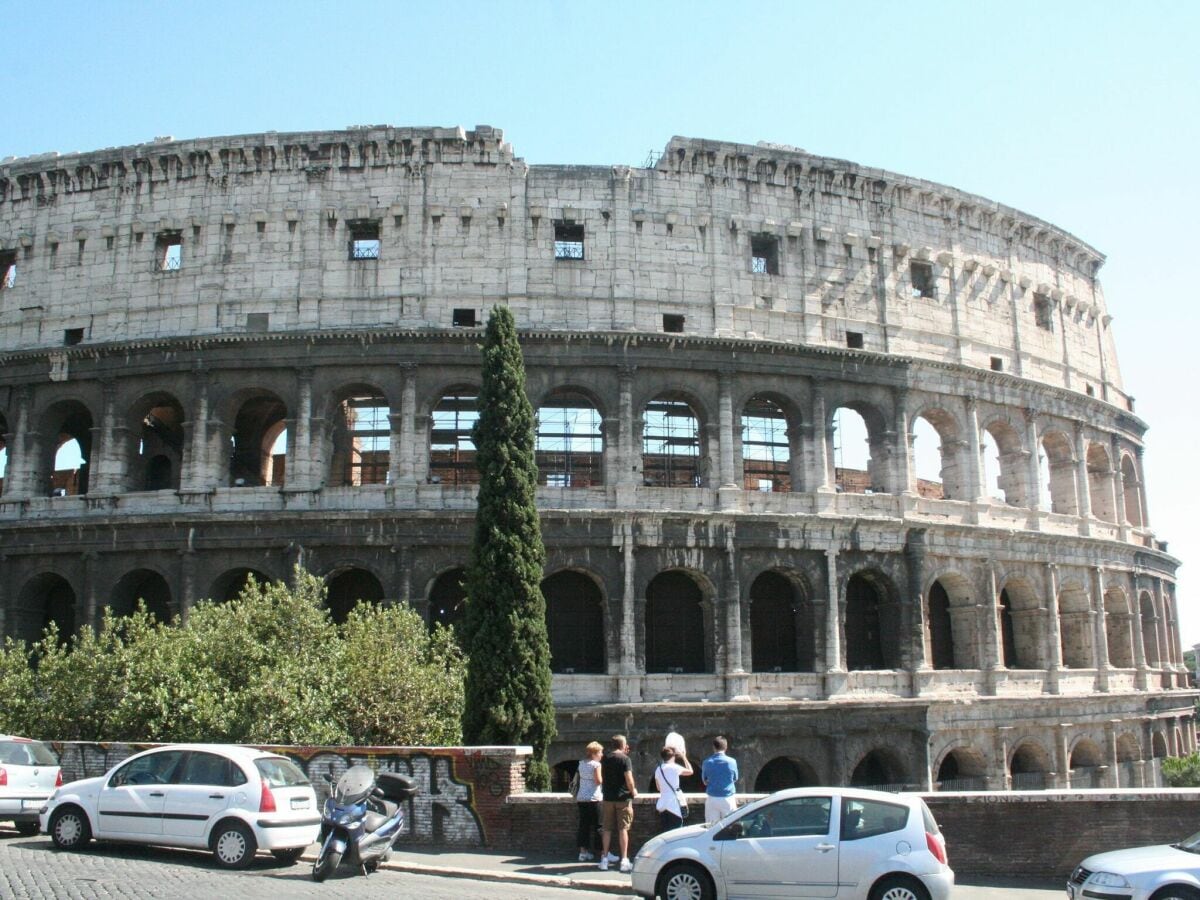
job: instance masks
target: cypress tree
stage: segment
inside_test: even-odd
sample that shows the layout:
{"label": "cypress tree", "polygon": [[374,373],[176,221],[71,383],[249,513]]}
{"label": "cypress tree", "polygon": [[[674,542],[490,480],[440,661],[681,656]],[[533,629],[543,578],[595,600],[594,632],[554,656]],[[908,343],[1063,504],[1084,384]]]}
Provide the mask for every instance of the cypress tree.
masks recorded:
{"label": "cypress tree", "polygon": [[524,365],[512,312],[506,307],[496,307],[489,317],[483,349],[482,383],[479,398],[480,417],[472,430],[480,481],[474,539],[464,582],[467,598],[462,635],[468,658],[462,733],[467,744],[531,744],[534,753],[525,777],[532,790],[548,790],[550,781],[546,750],[556,735],[544,598],[540,587],[545,556],[535,498],[537,472],[534,450],[535,427],[533,410],[526,394]]}

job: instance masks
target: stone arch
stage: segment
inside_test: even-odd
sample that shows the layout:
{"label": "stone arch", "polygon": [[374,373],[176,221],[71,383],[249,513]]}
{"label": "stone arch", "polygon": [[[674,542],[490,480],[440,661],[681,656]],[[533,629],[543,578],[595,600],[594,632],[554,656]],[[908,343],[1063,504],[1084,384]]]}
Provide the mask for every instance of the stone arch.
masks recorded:
{"label": "stone arch", "polygon": [[431,412],[429,463],[429,482],[452,486],[478,485],[479,476],[472,430],[479,417],[478,387],[458,385],[446,389]]}
{"label": "stone arch", "polygon": [[1041,443],[1046,462],[1048,479],[1048,488],[1052,512],[1065,515],[1078,515],[1079,508],[1076,490],[1076,471],[1074,455],[1070,439],[1062,431],[1052,430],[1043,434]]}
{"label": "stone arch", "polygon": [[1031,738],[1027,738],[1015,745],[1008,762],[1012,790],[1041,790],[1047,787],[1047,775],[1053,771],[1050,761],[1051,757],[1041,743]]}
{"label": "stone arch", "polygon": [[391,409],[389,400],[383,390],[368,382],[343,386],[333,394],[330,421],[326,436],[329,464],[327,482],[330,487],[350,486],[359,487],[366,485],[387,483],[391,458]]}
{"label": "stone arch", "polygon": [[281,438],[286,442],[287,407],[277,394],[265,389],[251,389],[238,394],[233,405],[234,409],[229,466],[229,485],[235,487],[262,486],[282,486],[285,482],[286,452],[278,453],[276,445]]}
{"label": "stone arch", "polygon": [[749,612],[751,636],[751,667],[753,672],[810,672],[815,670],[815,623],[812,605],[802,587],[795,579],[780,571],[769,570],[759,574],[751,584],[749,591]]}
{"label": "stone arch", "polygon": [[1147,591],[1142,591],[1139,596],[1139,603],[1144,656],[1149,667],[1158,667],[1162,665],[1157,635],[1157,623],[1158,619],[1154,603],[1151,594]]}
{"label": "stone arch", "polygon": [[74,635],[78,624],[77,596],[71,584],[62,576],[53,572],[44,572],[29,579],[20,590],[13,623],[9,627],[10,633],[14,638],[32,643],[41,639],[48,627],[52,624],[57,627],[60,643],[64,644]]}
{"label": "stone arch", "polygon": [[461,621],[465,611],[466,593],[463,583],[466,573],[465,568],[455,567],[442,572],[431,581],[428,592],[429,626],[441,625],[445,627],[454,627]]}
{"label": "stone arch", "polygon": [[326,605],[334,622],[340,624],[345,622],[354,608],[361,603],[379,605],[385,596],[381,581],[371,571],[360,567],[347,567],[335,571],[326,576]]}
{"label": "stone arch", "polygon": [[[967,484],[968,480],[964,451],[966,445],[961,436],[962,430],[956,418],[948,411],[940,407],[933,406],[921,410],[912,419],[910,430],[913,440],[913,458],[917,492],[922,498],[959,500],[974,499],[968,496]],[[933,471],[926,471],[926,465],[933,466],[935,459],[937,468],[936,478]],[[934,437],[939,441],[935,449],[931,444]]]}
{"label": "stone arch", "polygon": [[1118,587],[1109,587],[1105,592],[1105,619],[1107,647],[1110,664],[1117,668],[1130,668],[1134,667],[1132,617],[1128,599],[1124,591]]}
{"label": "stone arch", "polygon": [[1103,521],[1115,523],[1116,519],[1113,490],[1114,486],[1112,465],[1108,450],[1103,444],[1092,442],[1087,445],[1086,459],[1090,507],[1092,516]]}
{"label": "stone arch", "polygon": [[1117,753],[1117,759],[1119,763],[1138,762],[1142,757],[1140,742],[1135,734],[1128,732],[1122,732],[1117,737],[1116,743]]}
{"label": "stone arch", "polygon": [[642,472],[645,485],[659,487],[700,487],[705,485],[708,465],[703,426],[694,404],[683,393],[661,393],[644,406],[642,413]]}
{"label": "stone arch", "polygon": [[144,601],[147,611],[159,622],[167,623],[172,620],[173,598],[168,581],[160,572],[146,568],[131,570],[120,578],[114,586],[110,595],[109,605],[114,616],[129,616],[135,611],[139,600]]}
{"label": "stone arch", "polygon": [[560,793],[568,793],[571,782],[578,770],[580,760],[568,759],[555,763],[551,768],[552,781],[550,791]]}
{"label": "stone arch", "polygon": [[1131,454],[1122,454],[1120,467],[1125,516],[1125,521],[1133,527],[1140,528],[1145,526],[1145,519],[1141,501],[1141,482],[1138,473],[1138,467]]}
{"label": "stone arch", "polygon": [[[833,405],[829,420],[832,445],[828,457],[833,467],[834,481],[837,491],[847,493],[883,493],[890,491],[891,483],[888,466],[892,451],[887,439],[887,420],[878,406],[865,401],[850,400]],[[866,433],[865,441],[867,450],[865,460],[857,443],[862,437],[862,430]],[[844,411],[851,413],[857,418],[850,418]]]}
{"label": "stone arch", "polygon": [[805,761],[794,757],[782,756],[773,758],[760,769],[756,777],[753,789],[755,793],[770,793],[788,788],[816,786],[822,783],[814,767]]}
{"label": "stone arch", "polygon": [[154,392],[138,399],[129,409],[127,423],[130,444],[127,448],[127,469],[125,484],[127,491],[179,490],[185,438],[183,406],[172,394],[165,392]]}
{"label": "stone arch", "polygon": [[1043,635],[1046,615],[1037,593],[1026,576],[1014,575],[1005,580],[999,596],[999,616],[1000,620],[1002,663],[1007,669],[1032,669],[1045,668],[1046,662]]}
{"label": "stone arch", "polygon": [[537,425],[535,451],[539,484],[552,487],[582,488],[604,485],[604,449],[603,413],[591,394],[582,390],[562,388],[551,392],[537,408]]}
{"label": "stone arch", "polygon": [[789,492],[798,488],[793,479],[794,436],[798,429],[784,402],[768,393],[758,393],[749,398],[741,409],[740,432],[742,483],[744,491]]}
{"label": "stone arch", "polygon": [[[1011,506],[1027,506],[1025,454],[1019,432],[1007,419],[997,418],[987,422],[981,429],[982,436],[990,436],[995,446],[997,467],[996,484],[985,484],[985,496],[993,496],[993,491],[998,491],[1003,502]],[[980,472],[987,472],[986,460],[981,459]],[[981,454],[987,441],[981,440]]]}
{"label": "stone arch", "polygon": [[983,753],[973,746],[964,744],[949,748],[942,756],[935,767],[935,774],[936,789],[940,791],[953,791],[982,790],[986,789],[987,761]]}
{"label": "stone arch", "polygon": [[900,630],[893,588],[889,579],[877,570],[867,569],[852,574],[847,581],[845,619],[846,665],[849,670],[900,669]]}
{"label": "stone arch", "polygon": [[933,669],[982,669],[979,649],[980,639],[980,615],[970,580],[957,572],[942,572],[932,581],[926,593],[927,599],[926,632],[927,636],[928,662]]}
{"label": "stone arch", "polygon": [[701,582],[691,572],[675,569],[658,573],[649,583],[646,590],[645,617],[645,663],[647,673],[693,673],[712,672],[714,656],[705,636],[712,631],[705,626],[711,617],[710,605]]}
{"label": "stone arch", "polygon": [[1096,788],[1102,786],[1103,772],[1106,766],[1104,753],[1094,741],[1087,737],[1081,737],[1074,744],[1069,755],[1069,780],[1071,788]]}
{"label": "stone arch", "polygon": [[79,400],[63,400],[52,405],[41,415],[38,433],[41,438],[41,446],[37,454],[37,494],[59,496],[83,495],[88,492],[94,421],[90,409]]}
{"label": "stone arch", "polygon": [[218,603],[225,603],[237,598],[245,587],[251,577],[260,585],[270,584],[275,579],[259,570],[246,567],[241,567],[228,570],[220,575],[212,584],[209,595],[212,601]]}
{"label": "stone arch", "polygon": [[1086,589],[1074,582],[1067,582],[1060,588],[1059,601],[1060,630],[1062,645],[1062,656],[1064,665],[1070,668],[1088,669],[1094,667],[1095,653],[1090,602]]}
{"label": "stone arch", "polygon": [[864,754],[853,768],[850,779],[850,787],[896,790],[907,786],[910,781],[908,768],[901,757],[888,747],[877,747]]}
{"label": "stone arch", "polygon": [[567,569],[556,572],[544,579],[541,584],[546,606],[546,620],[553,672],[567,674],[603,674],[606,669],[604,598],[602,591],[596,580],[584,572]]}
{"label": "stone arch", "polygon": [[1151,740],[1151,745],[1152,757],[1155,759],[1161,759],[1166,758],[1169,754],[1167,741],[1163,731],[1160,729],[1153,732]]}

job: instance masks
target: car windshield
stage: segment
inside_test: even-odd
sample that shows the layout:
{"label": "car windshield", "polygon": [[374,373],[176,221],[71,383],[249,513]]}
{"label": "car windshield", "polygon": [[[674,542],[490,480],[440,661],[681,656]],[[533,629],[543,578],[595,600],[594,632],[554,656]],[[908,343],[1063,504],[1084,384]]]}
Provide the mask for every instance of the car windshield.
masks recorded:
{"label": "car windshield", "polygon": [[58,766],[58,761],[54,754],[44,745],[36,741],[28,740],[1,740],[0,745],[0,763],[8,765],[39,766]]}
{"label": "car windshield", "polygon": [[1174,846],[1177,848],[1193,854],[1200,854],[1200,832],[1197,832]]}
{"label": "car windshield", "polygon": [[299,768],[291,761],[281,757],[263,757],[254,760],[255,765],[264,781],[271,787],[286,787],[305,786],[310,784],[309,780]]}

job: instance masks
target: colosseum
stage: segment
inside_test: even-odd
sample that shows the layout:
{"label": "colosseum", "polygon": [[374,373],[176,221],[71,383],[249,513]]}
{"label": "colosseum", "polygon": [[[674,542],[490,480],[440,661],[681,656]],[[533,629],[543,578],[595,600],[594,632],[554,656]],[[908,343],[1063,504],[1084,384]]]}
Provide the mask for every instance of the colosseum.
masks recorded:
{"label": "colosseum", "polygon": [[575,760],[584,741],[625,730],[647,775],[666,730],[681,730],[698,750],[717,732],[728,734],[748,791],[815,782],[986,790],[1156,785],[1162,758],[1196,749],[1193,700],[1178,641],[1174,559],[1152,531],[1143,481],[1143,424],[1122,384],[1095,249],[1051,223],[950,187],[781,146],[676,138],[647,167],[527,165],[495,129],[378,127],[153,143],[0,162],[0,633],[29,640],[52,621],[66,631],[128,612],[140,598],[162,619],[235,594],[248,576],[284,580],[297,562],[326,578],[335,618],[358,602],[409,603],[432,623],[456,620],[473,521],[480,328],[492,306],[509,305],[522,331],[530,397],[538,413],[539,499],[548,557],[545,584],[560,734],[550,762]]}

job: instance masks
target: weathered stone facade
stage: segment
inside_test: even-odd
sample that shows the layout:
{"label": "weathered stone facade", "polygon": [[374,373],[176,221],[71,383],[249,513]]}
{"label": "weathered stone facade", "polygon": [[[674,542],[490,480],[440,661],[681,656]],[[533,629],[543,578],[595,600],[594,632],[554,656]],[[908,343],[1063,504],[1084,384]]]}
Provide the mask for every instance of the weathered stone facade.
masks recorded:
{"label": "weathered stone facade", "polygon": [[[553,761],[574,759],[583,740],[629,730],[647,763],[670,723],[697,742],[723,731],[744,751],[747,789],[810,780],[981,786],[1154,783],[1154,759],[1196,746],[1176,621],[1175,561],[1151,531],[1142,481],[1142,423],[1122,386],[1094,249],[1049,223],[956,189],[783,147],[673,139],[654,168],[527,166],[493,128],[375,129],[175,141],[0,163],[0,423],[6,464],[0,496],[0,628],[30,638],[52,619],[69,628],[143,600],[162,616],[235,592],[248,573],[283,579],[297,561],[329,579],[335,615],[358,599],[410,603],[436,622],[454,619],[475,504],[470,429],[478,380],[478,327],[494,304],[509,304],[522,328],[531,398],[539,409],[548,602],[561,735]],[[856,472],[836,465],[838,411],[862,416],[870,460]],[[928,425],[940,443],[941,481],[915,477],[914,434]]]}

